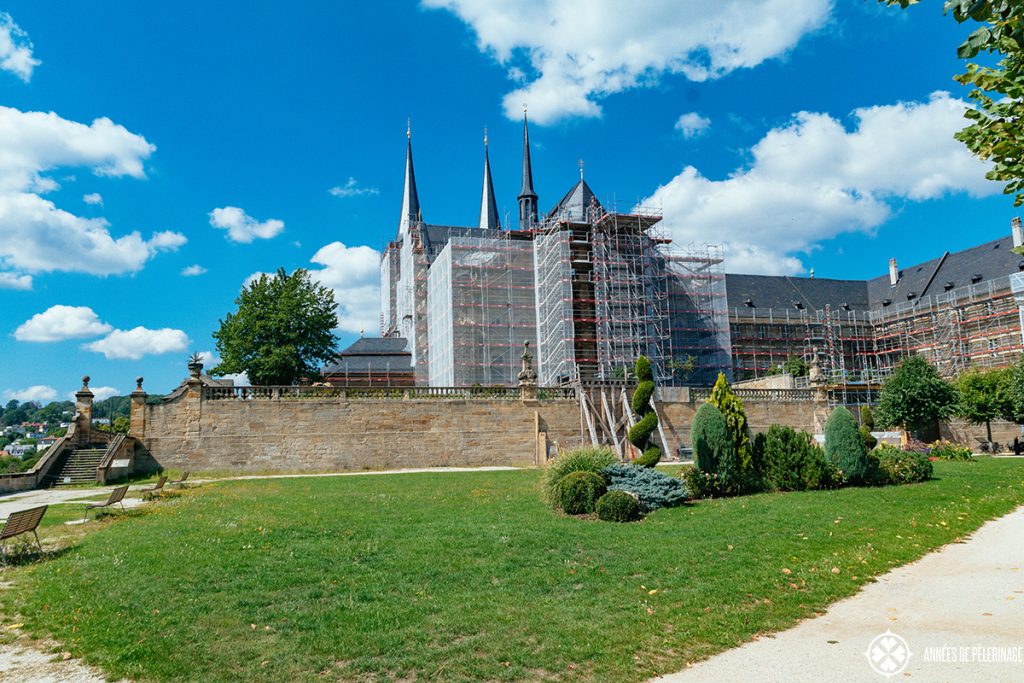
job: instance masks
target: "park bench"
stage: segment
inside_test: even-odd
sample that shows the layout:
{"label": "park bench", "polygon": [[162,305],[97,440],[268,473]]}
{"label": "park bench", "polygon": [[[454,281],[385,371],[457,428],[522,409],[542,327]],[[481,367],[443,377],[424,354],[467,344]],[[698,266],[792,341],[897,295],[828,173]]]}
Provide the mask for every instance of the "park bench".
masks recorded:
{"label": "park bench", "polygon": [[154,486],[140,490],[143,499],[153,498],[162,492],[168,478],[165,474],[159,477],[158,481]]}
{"label": "park bench", "polygon": [[180,487],[184,487],[187,480],[188,480],[191,471],[185,471],[183,475],[178,479],[169,483]]}
{"label": "park bench", "polygon": [[129,485],[125,484],[113,490],[108,498],[105,502],[88,505],[85,510],[85,515],[84,519],[88,519],[88,514],[89,510],[106,508],[119,503],[124,510],[123,501],[124,496],[128,490]]}
{"label": "park bench", "polygon": [[31,531],[35,537],[40,553],[42,553],[42,547],[37,532],[38,526],[48,506],[44,505],[33,508],[12,513],[7,519],[0,531],[0,552],[5,566],[7,562],[7,555],[5,545],[7,540]]}

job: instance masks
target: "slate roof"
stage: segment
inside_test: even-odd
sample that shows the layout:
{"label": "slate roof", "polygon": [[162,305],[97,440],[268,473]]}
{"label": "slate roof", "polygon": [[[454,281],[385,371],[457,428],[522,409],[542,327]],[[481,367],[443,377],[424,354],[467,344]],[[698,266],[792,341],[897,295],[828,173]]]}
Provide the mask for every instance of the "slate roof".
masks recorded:
{"label": "slate roof", "polygon": [[[808,310],[820,310],[828,303],[834,308],[847,304],[852,311],[884,310],[886,300],[893,304],[916,300],[957,288],[1006,276],[1012,272],[1024,271],[1024,257],[1012,252],[1012,236],[1007,236],[959,252],[949,253],[925,262],[900,269],[897,285],[891,287],[888,273],[869,280],[842,280],[819,278],[733,274],[726,274],[727,300],[730,313],[756,313],[758,309],[797,309],[796,302],[800,302]],[[746,304],[748,299],[753,303],[753,308]]]}
{"label": "slate roof", "polygon": [[566,220],[570,222],[586,222],[589,217],[591,207],[595,207],[599,214],[603,212],[603,208],[588,184],[582,179],[565,195],[547,215],[547,218],[553,218]]}
{"label": "slate roof", "polygon": [[432,225],[424,225],[421,234],[425,251],[428,257],[428,261],[432,263],[437,254],[441,251],[451,238],[456,237],[499,238],[507,234],[505,231],[484,229],[473,227]]}
{"label": "slate roof", "polygon": [[[823,309],[827,303],[834,307],[841,307],[846,303],[852,311],[865,311],[869,308],[867,282],[860,280],[845,280],[818,278],[737,274],[726,274],[727,303],[730,313],[736,312],[741,315],[747,312],[756,313],[757,309],[792,309],[796,314],[799,310],[796,304],[801,304],[805,310],[813,311]],[[752,307],[746,304],[748,299],[753,303]]]}
{"label": "slate roof", "polygon": [[411,354],[407,349],[408,344],[406,339],[398,337],[362,337],[338,354],[337,362],[324,367],[323,374],[360,374],[370,372],[376,373],[391,372],[412,372]]}

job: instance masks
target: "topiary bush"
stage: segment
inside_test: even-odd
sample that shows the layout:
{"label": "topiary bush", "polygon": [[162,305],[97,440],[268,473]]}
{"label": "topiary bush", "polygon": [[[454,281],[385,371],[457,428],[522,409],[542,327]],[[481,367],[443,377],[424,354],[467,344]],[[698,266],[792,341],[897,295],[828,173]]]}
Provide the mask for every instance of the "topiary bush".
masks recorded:
{"label": "topiary bush", "polygon": [[638,380],[637,388],[632,396],[631,407],[639,419],[628,432],[627,437],[634,446],[641,451],[642,455],[634,460],[634,464],[644,467],[653,467],[661,460],[661,449],[651,442],[651,437],[658,425],[658,418],[650,403],[655,387],[652,368],[650,362],[646,357],[641,355],[637,359],[634,370]]}
{"label": "topiary bush", "polygon": [[864,425],[860,425],[859,432],[867,450],[870,451],[875,448],[878,442],[877,438],[872,434],[868,426]]}
{"label": "topiary bush", "polygon": [[641,505],[633,495],[623,490],[610,490],[597,500],[595,507],[596,512],[600,520],[621,523],[635,521],[642,517]]}
{"label": "topiary bush", "polygon": [[742,469],[734,447],[734,442],[728,432],[724,416],[713,404],[707,403],[698,408],[691,427],[691,436],[696,464],[705,474],[717,474],[717,488],[720,495],[741,493],[743,489]]}
{"label": "topiary bush", "polygon": [[880,483],[891,484],[908,484],[926,481],[931,478],[933,471],[933,466],[927,455],[919,453],[903,451],[892,445],[881,445],[877,452]]}
{"label": "topiary bush", "polygon": [[559,505],[558,488],[559,483],[563,477],[572,472],[590,472],[598,475],[602,469],[619,462],[619,458],[611,448],[603,447],[584,446],[571,449],[562,452],[548,464],[544,471],[542,482],[544,496],[548,503],[555,505]]}
{"label": "topiary bush", "polygon": [[758,487],[757,475],[761,469],[761,463],[755,463],[748,425],[743,402],[733,391],[724,374],[720,372],[708,400],[720,410],[725,420],[727,432],[733,444],[733,451],[737,457],[735,462],[720,463],[719,474],[737,494]]}
{"label": "topiary bush", "polygon": [[761,450],[764,463],[764,484],[770,490],[791,491],[811,490],[828,487],[831,479],[823,451],[814,441],[811,434],[786,426],[772,425],[767,432],[755,439],[755,451]]}
{"label": "topiary bush", "polygon": [[829,462],[838,467],[849,482],[855,484],[863,483],[868,472],[867,450],[856,422],[849,410],[841,405],[832,411],[825,423],[825,455]]}
{"label": "topiary bush", "polygon": [[559,505],[565,513],[572,515],[587,514],[594,512],[597,499],[607,492],[607,484],[604,478],[599,474],[583,471],[577,471],[565,475],[560,481],[557,488]]}
{"label": "topiary bush", "polygon": [[642,509],[647,512],[664,507],[672,507],[687,500],[687,491],[681,480],[667,475],[652,468],[638,467],[634,465],[616,464],[603,469],[601,473],[607,481],[609,492],[622,491],[635,495]]}

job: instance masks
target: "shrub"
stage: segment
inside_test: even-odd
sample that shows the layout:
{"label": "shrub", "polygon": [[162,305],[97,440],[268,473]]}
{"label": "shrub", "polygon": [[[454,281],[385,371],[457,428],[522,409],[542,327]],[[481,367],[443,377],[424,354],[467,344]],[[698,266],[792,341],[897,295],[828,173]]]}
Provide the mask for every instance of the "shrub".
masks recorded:
{"label": "shrub", "polygon": [[793,491],[818,489],[828,486],[830,482],[830,476],[822,449],[814,441],[812,435],[786,426],[772,425],[766,434],[757,436],[755,451],[762,450],[764,465],[764,482],[767,487],[774,490]]}
{"label": "shrub", "polygon": [[722,414],[726,424],[726,429],[733,446],[736,458],[735,462],[720,463],[719,473],[737,493],[756,486],[755,473],[761,469],[759,463],[753,463],[753,453],[745,411],[742,400],[736,396],[723,373],[719,373],[717,380],[711,392],[708,402],[716,406]]}
{"label": "shrub", "polygon": [[642,355],[636,360],[635,371],[638,381],[637,387],[632,397],[631,408],[639,419],[629,430],[627,437],[632,444],[641,451],[642,455],[635,460],[636,465],[644,467],[654,467],[661,459],[661,449],[651,442],[651,437],[658,425],[658,418],[650,403],[655,387],[651,365],[648,359]]}
{"label": "shrub", "polygon": [[593,513],[597,499],[607,492],[607,483],[601,475],[592,472],[578,471],[565,475],[558,484],[558,500],[563,512],[572,515]]}
{"label": "shrub", "polygon": [[709,473],[696,466],[684,468],[679,474],[690,496],[697,499],[718,497],[726,494],[716,472]]}
{"label": "shrub", "polygon": [[869,451],[876,447],[878,442],[877,438],[873,436],[868,426],[862,425],[859,430],[866,449]]}
{"label": "shrub", "polygon": [[640,519],[642,515],[641,505],[633,495],[623,490],[610,490],[597,500],[595,508],[600,520],[615,522],[628,522]]}
{"label": "shrub", "polygon": [[622,491],[635,495],[643,511],[651,511],[664,507],[671,507],[679,504],[686,500],[687,492],[681,480],[667,475],[652,468],[639,467],[634,465],[617,464],[605,468],[601,473],[608,482],[608,492]]}
{"label": "shrub", "polygon": [[861,427],[867,427],[869,432],[875,430],[875,424],[874,413],[869,405],[862,405],[860,409],[861,423]]}
{"label": "shrub", "polygon": [[544,472],[542,482],[545,498],[551,505],[557,505],[559,501],[558,494],[558,485],[562,478],[571,472],[589,472],[598,474],[606,467],[619,462],[619,458],[611,448],[603,447],[583,446],[564,451],[548,464]]}
{"label": "shrub", "polygon": [[827,459],[841,470],[848,481],[854,484],[863,482],[867,473],[867,451],[855,420],[849,410],[841,405],[832,411],[825,423],[825,454]]}
{"label": "shrub", "polygon": [[946,460],[970,461],[974,460],[971,449],[965,446],[953,443],[947,440],[941,440],[933,443],[929,454],[931,457]]}
{"label": "shrub", "polygon": [[926,481],[931,478],[933,470],[932,464],[927,455],[919,453],[903,451],[893,446],[883,445],[878,450],[878,464],[882,482],[890,484],[906,484]]}
{"label": "shrub", "polygon": [[[689,431],[693,442],[693,455],[694,463],[703,473],[718,475],[720,487],[724,490],[737,479],[736,455],[721,412],[711,403],[704,403],[697,411]],[[722,472],[729,474],[728,479]]]}

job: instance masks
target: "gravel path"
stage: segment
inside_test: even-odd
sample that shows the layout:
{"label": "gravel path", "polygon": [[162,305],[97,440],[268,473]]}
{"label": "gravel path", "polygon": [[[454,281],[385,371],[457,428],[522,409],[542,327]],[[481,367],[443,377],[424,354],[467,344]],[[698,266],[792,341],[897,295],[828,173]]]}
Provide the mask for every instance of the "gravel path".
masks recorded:
{"label": "gravel path", "polygon": [[879,639],[870,650],[876,655],[879,666],[887,661],[895,666],[890,679],[920,682],[1024,682],[1024,506],[1007,516],[986,523],[965,542],[950,545],[884,575],[852,597],[832,605],[823,616],[805,621],[790,630],[730,650],[678,673],[655,679],[665,683],[689,683],[731,681],[884,681],[887,677],[872,670],[867,654],[874,638],[889,631],[904,640],[911,654],[903,670],[899,639]]}

